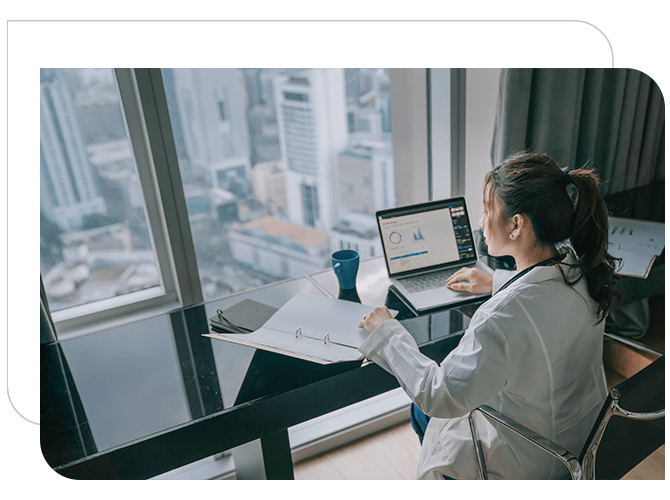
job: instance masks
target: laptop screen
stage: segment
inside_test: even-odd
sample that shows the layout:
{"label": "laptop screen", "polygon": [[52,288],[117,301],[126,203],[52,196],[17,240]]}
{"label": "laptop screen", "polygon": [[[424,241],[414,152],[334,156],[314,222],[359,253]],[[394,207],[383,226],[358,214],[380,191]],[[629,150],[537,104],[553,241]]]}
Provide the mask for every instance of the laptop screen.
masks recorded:
{"label": "laptop screen", "polygon": [[380,211],[376,215],[390,276],[396,277],[419,270],[429,270],[446,265],[476,260],[476,256],[471,229],[464,198],[451,199]]}

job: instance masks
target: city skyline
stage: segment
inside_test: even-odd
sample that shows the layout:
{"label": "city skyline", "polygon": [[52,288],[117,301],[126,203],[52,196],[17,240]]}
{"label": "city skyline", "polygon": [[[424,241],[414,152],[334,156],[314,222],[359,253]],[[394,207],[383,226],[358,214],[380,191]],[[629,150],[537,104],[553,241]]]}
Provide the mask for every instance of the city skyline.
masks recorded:
{"label": "city skyline", "polygon": [[[328,267],[330,252],[343,248],[356,248],[364,259],[382,252],[374,222],[374,210],[395,205],[391,146],[388,71],[377,69],[205,69],[166,69],[162,72],[201,281],[206,300]],[[117,266],[116,290],[106,290],[112,295],[129,291],[128,283],[118,281],[135,275],[135,286],[158,286],[156,261],[146,254],[152,249],[143,212],[141,192],[128,137],[119,138],[118,125],[105,128],[98,122],[118,113],[110,103],[110,95],[116,95],[115,106],[121,109],[111,70],[51,70],[71,86],[72,106],[61,113],[77,120],[92,119],[96,126],[80,125],[81,140],[77,152],[97,185],[102,186],[106,205],[79,211],[89,224],[82,228],[82,220],[66,225],[53,218],[61,245],[52,250],[69,269],[88,267],[88,274],[93,276],[102,262],[92,260],[85,232],[116,224],[128,227],[131,244],[127,247],[115,240],[122,233],[110,232],[107,244],[120,253],[143,258],[142,273],[153,276],[155,281],[137,279],[139,263]],[[290,246],[301,243],[287,242],[284,260],[273,266],[246,258],[250,255],[265,255],[269,236],[255,229],[256,239],[251,241],[245,226],[263,220],[271,225],[289,224],[317,231],[328,244],[310,258],[308,268],[290,265],[297,257]],[[54,309],[92,300],[77,293],[56,302]],[[79,233],[79,250],[72,251],[72,238],[62,237],[73,230]],[[356,198],[367,204],[354,204],[344,191],[356,185]],[[245,231],[245,244],[257,247],[241,256],[239,241]],[[43,202],[43,215],[51,219],[52,208]],[[47,268],[43,255],[43,277],[60,264]],[[347,160],[357,155],[358,165],[346,166]],[[77,291],[86,289],[86,283],[74,283]],[[104,94],[105,107],[94,95]],[[43,174],[41,182],[48,184],[50,179]],[[63,239],[71,246],[63,251]]]}

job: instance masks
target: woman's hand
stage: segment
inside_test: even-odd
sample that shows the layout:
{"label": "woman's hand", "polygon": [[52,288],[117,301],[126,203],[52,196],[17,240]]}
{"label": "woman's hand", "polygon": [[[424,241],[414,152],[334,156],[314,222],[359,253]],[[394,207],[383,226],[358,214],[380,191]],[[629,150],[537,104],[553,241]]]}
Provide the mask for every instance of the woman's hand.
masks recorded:
{"label": "woman's hand", "polygon": [[371,332],[375,330],[382,322],[388,319],[394,319],[390,312],[388,308],[385,306],[383,307],[378,307],[368,314],[364,315],[363,320],[359,323],[358,327],[367,329]]}
{"label": "woman's hand", "polygon": [[446,281],[446,286],[457,291],[464,291],[476,294],[492,293],[492,289],[493,277],[487,273],[478,268],[461,268]]}

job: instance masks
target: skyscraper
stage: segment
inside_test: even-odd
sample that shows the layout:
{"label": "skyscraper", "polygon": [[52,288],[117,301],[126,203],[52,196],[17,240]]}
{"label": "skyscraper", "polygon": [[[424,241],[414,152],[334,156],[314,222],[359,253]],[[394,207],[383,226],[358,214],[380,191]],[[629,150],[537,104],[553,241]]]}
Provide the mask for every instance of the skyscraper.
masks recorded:
{"label": "skyscraper", "polygon": [[337,184],[336,156],[339,151],[345,148],[347,141],[346,108],[343,69],[311,69],[294,75],[277,77],[274,87],[277,121],[282,159],[286,167],[286,193],[290,220],[295,224],[304,225],[328,232],[337,220],[337,196],[334,188]]}
{"label": "skyscraper", "polygon": [[95,213],[105,214],[106,210],[105,202],[97,190],[91,165],[88,159],[82,134],[76,115],[71,89],[67,80],[62,72],[52,69],[41,69],[40,74],[41,87],[40,92],[40,161],[41,165],[40,188],[40,199],[42,211],[65,230],[79,229],[85,217]]}
{"label": "skyscraper", "polygon": [[380,142],[359,140],[359,142],[353,142],[349,148],[340,152],[338,156],[339,186],[339,209],[364,213],[372,215],[378,210],[389,208],[395,205],[392,152],[390,147]]}
{"label": "skyscraper", "polygon": [[173,69],[171,81],[175,88],[170,92],[176,99],[176,103],[170,102],[172,109],[176,105],[184,138],[185,147],[191,168],[205,178],[212,187],[222,187],[243,198],[247,193],[251,172],[248,128],[245,107],[242,76],[238,69]]}

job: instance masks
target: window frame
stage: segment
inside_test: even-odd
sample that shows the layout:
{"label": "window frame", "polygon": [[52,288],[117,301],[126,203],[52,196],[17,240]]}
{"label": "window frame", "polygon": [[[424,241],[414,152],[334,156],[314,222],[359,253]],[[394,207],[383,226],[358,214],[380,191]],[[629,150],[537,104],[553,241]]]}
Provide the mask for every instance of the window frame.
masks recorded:
{"label": "window frame", "polygon": [[95,331],[103,323],[107,326],[133,321],[180,307],[202,302],[202,294],[187,214],[185,200],[167,108],[160,71],[143,69],[114,69],[127,133],[130,140],[145,203],[145,213],[159,272],[160,286],[137,291],[89,303],[68,307],[51,313],[57,329],[58,339],[63,339]]}
{"label": "window frame", "polygon": [[[60,339],[95,331],[103,323],[108,327],[203,302],[203,296],[166,96],[160,68],[115,68],[114,72],[121,97],[121,104],[145,202],[145,210],[159,269],[163,290],[146,289],[86,304],[69,307],[52,313]],[[394,172],[397,205],[419,203],[432,199],[463,194],[464,150],[463,124],[465,113],[465,70],[390,69]],[[448,133],[450,140],[444,141],[443,136]]]}
{"label": "window frame", "polygon": [[[465,84],[466,69],[440,68],[427,70],[427,93],[428,127],[429,183],[430,200],[436,200],[465,195]],[[443,140],[446,136],[450,140]]]}

